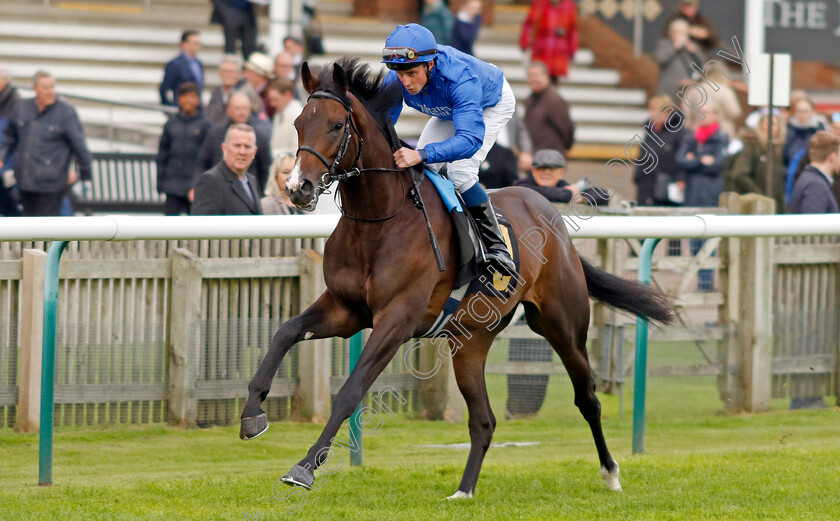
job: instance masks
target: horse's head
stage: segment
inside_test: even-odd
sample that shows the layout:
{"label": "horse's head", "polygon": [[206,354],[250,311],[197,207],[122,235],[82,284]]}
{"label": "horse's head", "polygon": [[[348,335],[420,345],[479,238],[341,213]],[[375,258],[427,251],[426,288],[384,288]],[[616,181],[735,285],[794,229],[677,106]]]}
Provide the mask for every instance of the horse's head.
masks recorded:
{"label": "horse's head", "polygon": [[312,211],[317,204],[319,195],[324,192],[332,181],[338,179],[358,161],[361,148],[358,131],[353,116],[353,99],[348,92],[348,80],[344,69],[336,62],[332,67],[332,85],[322,86],[321,81],[311,73],[308,64],[304,62],[301,69],[303,84],[310,97],[294,124],[297,130],[299,146],[294,167],[286,183],[286,190],[295,206]]}

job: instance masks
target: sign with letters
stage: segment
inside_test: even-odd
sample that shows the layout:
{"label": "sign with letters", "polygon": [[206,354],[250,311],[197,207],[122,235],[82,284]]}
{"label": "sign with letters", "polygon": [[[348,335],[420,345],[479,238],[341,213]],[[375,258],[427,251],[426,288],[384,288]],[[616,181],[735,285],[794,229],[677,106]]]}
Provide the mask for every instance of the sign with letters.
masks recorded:
{"label": "sign with letters", "polygon": [[[840,64],[840,0],[765,0],[764,24],[766,28],[765,52],[790,54],[793,61],[817,61],[833,64]],[[743,41],[744,34],[746,1],[742,0],[705,0],[700,2],[700,12],[711,21],[725,50],[733,35]],[[658,0],[662,8],[655,18],[646,18],[643,27],[643,52],[653,53],[657,43],[664,33],[664,25],[676,11],[677,0]],[[633,22],[618,11],[607,17],[602,9],[595,14],[632,43],[633,40]]]}

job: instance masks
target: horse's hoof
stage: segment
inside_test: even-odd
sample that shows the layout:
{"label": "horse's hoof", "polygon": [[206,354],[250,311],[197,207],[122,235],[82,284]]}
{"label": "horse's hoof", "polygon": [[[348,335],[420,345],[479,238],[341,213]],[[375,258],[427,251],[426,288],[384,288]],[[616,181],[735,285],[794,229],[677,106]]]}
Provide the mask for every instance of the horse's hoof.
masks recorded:
{"label": "horse's hoof", "polygon": [[269,426],[266,415],[267,414],[263,413],[254,417],[241,418],[240,438],[243,440],[249,440],[257,437],[268,430]]}
{"label": "horse's hoof", "polygon": [[281,481],[291,486],[301,486],[307,489],[311,489],[314,481],[314,476],[313,472],[306,468],[296,464],[288,473],[281,477]]}
{"label": "horse's hoof", "polygon": [[447,500],[462,499],[472,499],[473,497],[472,493],[469,493],[458,490],[452,495],[446,498]]}
{"label": "horse's hoof", "polygon": [[619,481],[619,468],[616,462],[615,469],[611,472],[606,469],[605,467],[601,467],[600,472],[605,482],[606,487],[610,490],[619,492],[622,491],[622,488]]}

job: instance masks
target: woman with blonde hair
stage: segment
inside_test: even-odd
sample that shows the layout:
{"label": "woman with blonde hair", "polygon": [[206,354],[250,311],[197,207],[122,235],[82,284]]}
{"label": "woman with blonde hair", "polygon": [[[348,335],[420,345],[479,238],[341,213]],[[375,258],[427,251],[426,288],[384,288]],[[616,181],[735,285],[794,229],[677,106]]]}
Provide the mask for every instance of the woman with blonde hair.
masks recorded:
{"label": "woman with blonde hair", "polygon": [[285,188],[286,181],[294,165],[294,155],[285,153],[277,156],[270,167],[268,180],[266,185],[265,194],[261,201],[262,208],[265,215],[289,215],[302,213],[293,204],[286,193]]}

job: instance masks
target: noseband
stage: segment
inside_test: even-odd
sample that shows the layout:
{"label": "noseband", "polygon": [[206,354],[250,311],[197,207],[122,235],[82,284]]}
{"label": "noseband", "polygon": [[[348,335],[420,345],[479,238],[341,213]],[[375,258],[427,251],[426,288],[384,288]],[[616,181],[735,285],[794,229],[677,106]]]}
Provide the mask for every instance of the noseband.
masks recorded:
{"label": "noseband", "polygon": [[357,154],[352,164],[356,165],[360,158],[364,141],[358,129],[352,116],[353,112],[352,106],[333,94],[325,91],[315,91],[308,98],[317,98],[333,100],[341,104],[347,112],[344,128],[344,135],[336,153],[332,166],[321,153],[309,146],[303,145],[297,149],[296,156],[303,151],[311,153],[324,164],[327,170],[321,177],[317,187],[318,193],[329,193],[328,188],[334,181],[341,181],[361,174],[361,170],[357,167],[337,174],[336,170],[346,154],[351,138],[350,128],[355,132],[359,142]]}

